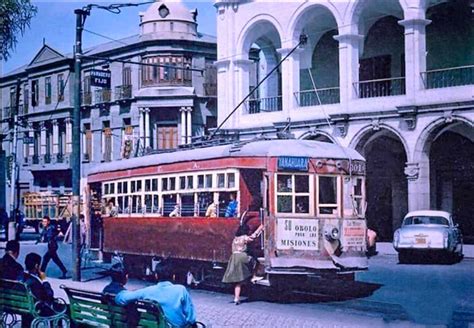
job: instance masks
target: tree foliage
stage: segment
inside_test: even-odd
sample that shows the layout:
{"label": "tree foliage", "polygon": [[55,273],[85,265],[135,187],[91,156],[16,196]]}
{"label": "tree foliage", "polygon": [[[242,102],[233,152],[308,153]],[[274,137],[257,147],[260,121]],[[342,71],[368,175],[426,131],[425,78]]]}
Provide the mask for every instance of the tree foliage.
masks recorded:
{"label": "tree foliage", "polygon": [[26,29],[30,26],[30,22],[37,12],[37,7],[31,4],[30,0],[0,0],[0,59],[8,59],[10,53],[16,46],[18,34],[23,35]]}

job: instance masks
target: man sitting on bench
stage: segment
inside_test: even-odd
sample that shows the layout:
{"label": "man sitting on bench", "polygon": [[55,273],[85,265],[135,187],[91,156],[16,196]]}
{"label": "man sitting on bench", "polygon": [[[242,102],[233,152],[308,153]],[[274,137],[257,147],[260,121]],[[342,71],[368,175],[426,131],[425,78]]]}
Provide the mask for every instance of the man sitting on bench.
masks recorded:
{"label": "man sitting on bench", "polygon": [[46,276],[44,272],[40,271],[40,266],[42,258],[39,254],[33,252],[28,254],[25,259],[25,265],[27,272],[25,272],[24,279],[25,284],[29,287],[32,293],[37,300],[41,302],[39,310],[41,316],[50,316],[56,314],[65,310],[65,305],[55,302],[54,296],[54,292],[50,284],[46,279]]}
{"label": "man sitting on bench", "polygon": [[157,266],[155,270],[155,278],[158,282],[157,284],[134,291],[124,290],[118,293],[115,299],[116,304],[121,305],[125,305],[133,302],[137,300],[150,300],[158,302],[161,306],[167,320],[175,327],[187,327],[195,325],[196,321],[196,317],[193,304],[189,294],[185,287],[181,285],[171,283],[173,276],[170,266],[166,264],[162,264]]}

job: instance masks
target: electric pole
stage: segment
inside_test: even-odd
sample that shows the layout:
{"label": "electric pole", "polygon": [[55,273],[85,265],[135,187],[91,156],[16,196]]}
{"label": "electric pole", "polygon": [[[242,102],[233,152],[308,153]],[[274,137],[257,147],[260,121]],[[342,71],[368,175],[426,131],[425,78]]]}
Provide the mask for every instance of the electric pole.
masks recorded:
{"label": "electric pole", "polygon": [[81,198],[80,194],[81,174],[81,165],[80,158],[81,154],[80,133],[80,125],[81,115],[80,111],[81,101],[81,77],[82,33],[85,20],[89,13],[88,11],[81,9],[77,9],[73,12],[76,14],[76,38],[74,50],[74,106],[72,116],[72,148],[71,159],[72,181],[72,202],[73,206],[72,221],[72,239],[73,281],[81,281],[81,272],[80,268],[81,264],[80,249],[80,222],[79,222]]}
{"label": "electric pole", "polygon": [[[17,178],[17,168],[16,161],[17,145],[18,123],[17,125],[20,94],[21,81],[18,78],[15,93],[15,103],[11,104],[10,125],[13,130],[12,142],[11,149],[11,166],[10,189],[10,222],[15,222],[16,220],[15,209],[16,205],[15,198],[16,193],[15,190]],[[8,240],[14,240],[16,235],[10,236],[10,229],[7,229],[8,233]]]}

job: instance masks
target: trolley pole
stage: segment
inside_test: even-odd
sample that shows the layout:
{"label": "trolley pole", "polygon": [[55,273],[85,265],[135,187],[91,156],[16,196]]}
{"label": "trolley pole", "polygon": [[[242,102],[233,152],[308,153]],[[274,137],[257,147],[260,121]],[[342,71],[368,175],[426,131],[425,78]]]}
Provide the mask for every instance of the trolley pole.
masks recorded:
{"label": "trolley pole", "polygon": [[81,281],[80,232],[79,224],[80,207],[81,164],[80,159],[81,154],[80,133],[80,123],[81,115],[80,111],[81,101],[81,73],[82,37],[83,25],[88,14],[87,10],[77,9],[73,12],[76,14],[76,38],[74,50],[74,106],[72,116],[72,149],[71,158],[73,206],[72,221],[72,239],[73,281]]}

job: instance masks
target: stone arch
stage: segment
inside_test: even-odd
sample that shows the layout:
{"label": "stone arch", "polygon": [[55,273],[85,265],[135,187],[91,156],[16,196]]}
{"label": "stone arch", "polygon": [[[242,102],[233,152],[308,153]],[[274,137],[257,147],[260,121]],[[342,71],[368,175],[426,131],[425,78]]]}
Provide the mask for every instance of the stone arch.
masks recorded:
{"label": "stone arch", "polygon": [[240,65],[243,65],[242,92],[247,95],[248,90],[253,89],[271,72],[273,73],[252,93],[251,98],[247,104],[249,113],[258,113],[262,111],[278,111],[282,109],[282,85],[281,68],[272,71],[278,64],[280,60],[280,55],[277,50],[281,48],[282,43],[281,38],[282,33],[281,28],[277,21],[271,15],[258,15],[248,22],[244,27],[238,39],[238,45],[237,49],[240,54]]}
{"label": "stone arch", "polygon": [[272,32],[276,32],[278,36],[278,43],[281,48],[281,41],[284,34],[280,24],[273,16],[266,14],[256,16],[247,22],[243,27],[237,40],[237,53],[241,55],[243,59],[249,52],[254,40],[259,38],[263,35],[265,35],[268,31],[273,29]]}
{"label": "stone arch", "polygon": [[368,125],[362,128],[357,132],[349,143],[349,147],[355,149],[359,151],[358,147],[363,139],[367,137],[371,132],[383,130],[387,130],[396,135],[399,140],[402,144],[404,148],[407,159],[409,162],[411,157],[408,144],[406,140],[402,135],[400,131],[388,125],[384,124],[379,124],[376,131],[373,125]]}
{"label": "stone arch", "polygon": [[390,127],[385,125],[380,125],[375,128],[372,126],[365,127],[355,135],[350,144],[350,147],[355,149],[365,157],[367,169],[366,180],[367,210],[366,215],[369,227],[377,232],[381,241],[391,241],[394,231],[399,227],[404,216],[408,210],[408,182],[404,173],[408,153],[406,143],[397,131]]}
{"label": "stone arch", "polygon": [[[379,6],[383,3],[385,5],[389,4],[393,7],[394,5],[398,5],[402,10],[403,17],[405,12],[409,9],[409,5],[404,0],[394,1],[389,2],[382,0],[358,0],[349,3],[348,9],[346,12],[346,17],[345,22],[348,22],[349,26],[349,30],[356,33],[365,32],[360,30],[360,20],[362,12],[370,5]],[[387,10],[390,11],[390,9]]]}
{"label": "stone arch", "polygon": [[424,129],[415,148],[415,158],[420,167],[424,169],[425,181],[425,188],[429,191],[426,196],[427,200],[431,209],[445,210],[453,214],[460,225],[464,235],[465,243],[474,244],[474,221],[472,217],[472,204],[474,200],[474,135],[473,122],[459,116],[454,116],[448,120],[444,118],[435,120]]}
{"label": "stone arch", "polygon": [[[295,43],[303,32],[308,36],[307,44],[301,48],[298,57],[300,69],[299,74],[299,86],[298,88],[301,92],[299,96],[299,102],[300,106],[308,106],[319,105],[320,103],[335,102],[333,99],[339,99],[339,44],[333,37],[338,34],[338,28],[340,23],[340,16],[332,4],[316,3],[307,2],[299,6],[290,20],[289,26],[288,39]],[[314,88],[325,90],[316,95]]]}

